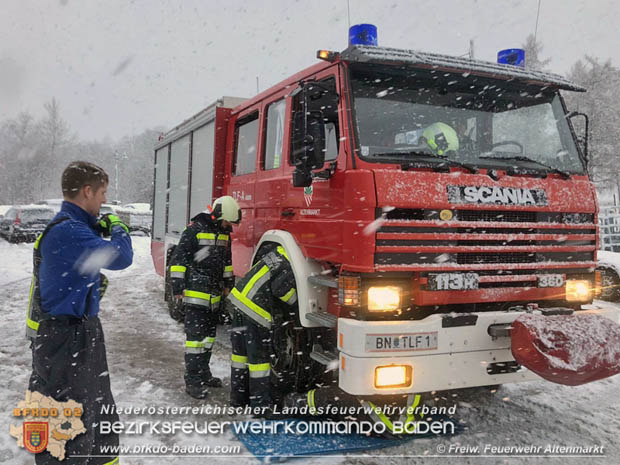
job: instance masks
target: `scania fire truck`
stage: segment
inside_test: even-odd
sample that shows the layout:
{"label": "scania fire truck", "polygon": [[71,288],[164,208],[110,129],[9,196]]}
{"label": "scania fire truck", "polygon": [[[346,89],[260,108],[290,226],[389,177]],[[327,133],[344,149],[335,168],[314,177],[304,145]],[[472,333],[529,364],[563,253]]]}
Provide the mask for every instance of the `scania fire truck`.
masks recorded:
{"label": "scania fire truck", "polygon": [[[163,135],[156,145],[152,255],[157,272],[167,278],[167,263],[188,221],[220,195],[232,195],[242,207],[242,220],[231,235],[235,276],[243,276],[270,243],[284,247],[294,269],[299,314],[274,322],[272,376],[288,380],[287,390],[302,392],[332,376],[340,388],[355,396],[388,396],[526,381],[540,378],[517,362],[511,353],[510,324],[528,312],[551,314],[598,313],[618,323],[619,307],[593,304],[596,289],[597,201],[595,189],[587,174],[587,134],[578,138],[561,92],[586,90],[560,76],[498,63],[370,45],[353,45],[342,52],[318,51],[319,62],[247,100],[225,96]],[[425,128],[439,122],[455,131],[459,141],[447,150],[435,150],[423,139]],[[173,309],[174,297],[167,291],[165,297]]]}

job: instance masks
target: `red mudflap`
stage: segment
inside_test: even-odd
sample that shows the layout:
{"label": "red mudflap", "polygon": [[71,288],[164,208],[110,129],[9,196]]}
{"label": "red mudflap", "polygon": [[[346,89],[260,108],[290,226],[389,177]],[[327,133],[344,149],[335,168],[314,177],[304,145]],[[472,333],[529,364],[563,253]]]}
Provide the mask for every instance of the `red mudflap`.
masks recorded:
{"label": "red mudflap", "polygon": [[513,356],[517,362],[547,380],[555,383],[567,385],[579,385],[612,376],[620,372],[620,326],[609,319],[596,314],[582,314],[547,316],[536,314],[527,314],[519,317],[513,322],[511,332],[511,347]]}

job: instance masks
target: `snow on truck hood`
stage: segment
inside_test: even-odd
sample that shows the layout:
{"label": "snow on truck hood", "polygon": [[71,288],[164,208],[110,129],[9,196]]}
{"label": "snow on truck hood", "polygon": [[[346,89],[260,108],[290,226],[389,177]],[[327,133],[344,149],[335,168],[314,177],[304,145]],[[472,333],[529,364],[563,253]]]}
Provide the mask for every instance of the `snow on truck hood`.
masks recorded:
{"label": "snow on truck hood", "polygon": [[374,173],[378,206],[410,208],[423,207],[427,209],[435,209],[460,207],[471,208],[475,205],[495,208],[499,206],[518,207],[556,212],[571,212],[594,213],[596,204],[591,184],[588,180],[574,177],[567,180],[548,177],[544,179],[504,175],[497,182],[485,174],[471,174],[458,171],[450,173],[432,173],[417,171],[406,171],[391,169],[376,169]]}

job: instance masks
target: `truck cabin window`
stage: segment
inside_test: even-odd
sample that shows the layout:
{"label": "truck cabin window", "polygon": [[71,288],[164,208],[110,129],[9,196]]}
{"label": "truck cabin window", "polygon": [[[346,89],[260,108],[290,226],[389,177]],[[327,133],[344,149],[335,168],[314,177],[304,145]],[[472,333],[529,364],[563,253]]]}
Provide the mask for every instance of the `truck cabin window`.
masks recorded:
{"label": "truck cabin window", "polygon": [[[544,168],[541,164],[572,173],[584,174],[584,167],[565,116],[561,99],[557,91],[511,81],[479,77],[469,73],[452,73],[393,66],[365,64],[352,64],[350,69],[354,103],[354,117],[359,143],[359,156],[367,161],[385,163],[401,163],[418,159],[425,159],[432,163],[438,157],[451,159],[484,168],[505,168],[519,164],[536,169]],[[524,161],[525,157],[533,161]]]}
{"label": "truck cabin window", "polygon": [[235,143],[233,175],[241,175],[255,172],[258,135],[258,111],[238,121],[235,130]]}
{"label": "truck cabin window", "polygon": [[[337,158],[339,150],[339,140],[338,99],[335,79],[334,77],[319,81],[320,86],[310,87],[308,90],[308,107],[305,111],[321,111],[325,125],[325,139],[326,143],[325,152],[325,161],[331,161]],[[293,99],[293,136],[291,139],[291,163],[292,161],[292,155],[303,149],[301,145],[303,128],[303,118],[299,117],[303,112],[303,93],[299,93]],[[299,137],[295,137],[296,133]]]}
{"label": "truck cabin window", "polygon": [[283,143],[285,117],[286,101],[283,99],[269,105],[266,114],[267,119],[266,123],[265,140],[265,152],[263,160],[263,170],[269,170],[276,169],[281,166]]}

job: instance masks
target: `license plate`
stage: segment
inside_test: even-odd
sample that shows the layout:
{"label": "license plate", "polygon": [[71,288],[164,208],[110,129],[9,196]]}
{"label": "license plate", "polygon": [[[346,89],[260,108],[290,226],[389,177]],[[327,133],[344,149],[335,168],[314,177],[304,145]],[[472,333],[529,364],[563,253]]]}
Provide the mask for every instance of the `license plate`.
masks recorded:
{"label": "license plate", "polygon": [[544,274],[538,276],[538,287],[543,288],[549,288],[562,287],[564,284],[564,276],[561,274]]}
{"label": "license plate", "polygon": [[479,276],[475,273],[432,273],[428,275],[428,289],[437,291],[450,290],[473,290],[479,288]]}
{"label": "license plate", "polygon": [[420,333],[406,333],[396,334],[392,333],[382,334],[367,334],[365,342],[365,352],[387,352],[433,350],[438,348],[438,336],[437,332],[422,332]]}

